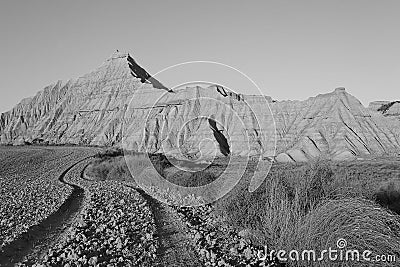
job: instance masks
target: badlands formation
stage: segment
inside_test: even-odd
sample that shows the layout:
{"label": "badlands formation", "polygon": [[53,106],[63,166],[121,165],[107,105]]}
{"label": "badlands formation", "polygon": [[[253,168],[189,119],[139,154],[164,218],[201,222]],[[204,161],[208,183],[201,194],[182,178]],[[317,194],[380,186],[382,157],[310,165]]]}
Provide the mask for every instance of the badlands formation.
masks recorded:
{"label": "badlands formation", "polygon": [[305,161],[311,158],[322,156],[337,160],[355,159],[371,155],[396,154],[400,153],[400,102],[380,101],[372,102],[367,109],[353,96],[347,93],[344,88],[337,88],[332,92],[312,97],[304,101],[275,101],[271,97],[235,94],[220,86],[213,85],[205,88],[197,86],[174,90],[169,89],[139,66],[129,54],[116,52],[99,67],[93,71],[79,78],[53,84],[48,86],[31,98],[24,99],[10,111],[0,114],[0,143],[9,145],[40,144],[56,145],[63,144],[106,146],[121,146],[130,150],[168,153],[178,157],[182,156],[191,158],[208,157],[215,155],[248,155],[261,153],[278,161]]}

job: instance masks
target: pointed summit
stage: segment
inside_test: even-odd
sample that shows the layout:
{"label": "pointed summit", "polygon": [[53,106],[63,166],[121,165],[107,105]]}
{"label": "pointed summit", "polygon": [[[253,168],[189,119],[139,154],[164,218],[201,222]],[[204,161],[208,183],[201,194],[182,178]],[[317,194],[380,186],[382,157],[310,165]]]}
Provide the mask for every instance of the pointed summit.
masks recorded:
{"label": "pointed summit", "polygon": [[345,92],[345,90],[346,92],[345,87],[337,87],[337,89],[336,87],[334,91],[337,92]]}
{"label": "pointed summit", "polygon": [[107,60],[107,61],[119,58],[127,58],[129,55],[130,54],[126,52],[122,52],[117,49]]}
{"label": "pointed summit", "polygon": [[[103,64],[103,65],[96,69],[95,72],[100,72],[100,75],[110,76],[110,75],[114,78],[118,77],[123,78],[134,78],[139,79],[142,84],[148,84],[157,89],[161,89],[166,90],[172,92],[169,88],[165,86],[159,81],[153,77],[142,67],[138,64],[128,52],[123,52],[117,49],[111,55]],[[110,77],[103,77],[104,80],[110,80]]]}

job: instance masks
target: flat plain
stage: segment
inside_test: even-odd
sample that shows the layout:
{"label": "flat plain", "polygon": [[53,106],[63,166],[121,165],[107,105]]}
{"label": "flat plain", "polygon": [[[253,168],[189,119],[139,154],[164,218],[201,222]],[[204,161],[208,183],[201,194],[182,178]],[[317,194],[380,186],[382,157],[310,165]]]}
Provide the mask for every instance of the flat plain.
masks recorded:
{"label": "flat plain", "polygon": [[[319,251],[329,246],[335,247],[337,239],[345,239],[349,248],[368,249],[376,255],[391,257],[385,262],[370,262],[368,266],[395,266],[400,256],[400,219],[399,215],[400,185],[400,160],[394,157],[375,158],[345,162],[319,160],[314,162],[293,164],[274,164],[266,179],[254,193],[247,191],[255,167],[249,163],[241,180],[228,194],[213,203],[197,207],[179,207],[160,202],[137,186],[120,151],[86,147],[71,147],[25,146],[25,147],[0,147],[0,266],[128,266],[365,266],[365,262],[318,262],[302,261],[282,263],[275,256],[267,260],[260,259],[259,254],[265,247],[302,250],[311,249]],[[161,155],[152,155],[151,160],[157,170],[169,181],[182,186],[200,186],[213,181],[225,171],[227,162],[218,159],[205,169],[193,173],[180,171]],[[134,155],[133,169],[143,169],[148,165],[145,154]]]}

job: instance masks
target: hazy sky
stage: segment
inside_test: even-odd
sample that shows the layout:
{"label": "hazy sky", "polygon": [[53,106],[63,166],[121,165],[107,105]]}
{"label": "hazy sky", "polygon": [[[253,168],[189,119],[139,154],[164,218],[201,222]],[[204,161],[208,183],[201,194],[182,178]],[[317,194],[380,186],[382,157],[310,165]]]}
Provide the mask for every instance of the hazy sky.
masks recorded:
{"label": "hazy sky", "polygon": [[[0,111],[8,110],[23,98],[34,95],[45,86],[55,81],[78,77],[92,70],[103,62],[116,49],[127,51],[145,68],[152,74],[174,64],[194,60],[210,60],[227,64],[240,70],[252,78],[262,89],[263,93],[279,100],[288,99],[302,99],[322,93],[331,91],[340,86],[346,87],[347,91],[360,99],[364,105],[373,100],[400,100],[400,1],[337,0],[325,1],[109,1],[34,1],[2,0],[0,4]],[[170,86],[175,85],[188,71],[173,71],[160,81]],[[252,92],[239,82],[235,89],[243,93]],[[220,78],[225,81],[230,78],[224,74]]]}

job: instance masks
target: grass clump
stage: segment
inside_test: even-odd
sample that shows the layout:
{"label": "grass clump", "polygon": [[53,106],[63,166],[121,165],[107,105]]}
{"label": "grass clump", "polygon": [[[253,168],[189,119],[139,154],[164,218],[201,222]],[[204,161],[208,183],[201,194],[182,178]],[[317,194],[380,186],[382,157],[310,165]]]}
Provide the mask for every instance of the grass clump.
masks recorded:
{"label": "grass clump", "polygon": [[381,185],[375,195],[376,200],[380,205],[389,209],[393,211],[398,214],[400,214],[400,180],[391,180],[389,181],[381,184]]}
{"label": "grass clump", "polygon": [[95,180],[116,180],[133,182],[133,178],[132,175],[139,175],[142,170],[152,165],[152,167],[156,169],[159,174],[163,175],[165,170],[170,164],[167,158],[161,154],[154,154],[148,155],[144,153],[130,152],[124,154],[123,150],[116,148],[110,148],[97,154],[94,161],[90,164],[88,166],[85,171],[85,175],[90,179]]}
{"label": "grass clump", "polygon": [[174,184],[186,187],[197,187],[206,185],[213,182],[213,181],[219,177],[216,176],[211,172],[204,170],[202,171],[194,172],[190,172],[182,171],[182,173],[181,173],[167,177],[167,180]]}
{"label": "grass clump", "polygon": [[131,181],[132,177],[129,170],[124,157],[120,156],[118,157],[96,160],[87,166],[85,170],[85,176],[90,179],[100,181],[108,180]]}
{"label": "grass clump", "polygon": [[[346,175],[340,175],[344,173],[335,163],[323,161],[317,161],[312,163],[302,164],[279,164],[273,167],[264,184],[253,193],[249,193],[247,189],[248,183],[251,178],[251,171],[246,173],[247,177],[240,182],[238,186],[223,198],[215,203],[217,212],[225,218],[227,222],[238,230],[248,230],[250,238],[257,244],[277,250],[282,249],[289,251],[293,249],[299,250],[310,249],[321,251],[330,247],[335,248],[337,239],[345,238],[353,249],[364,250],[368,249],[377,254],[386,254],[400,255],[400,217],[373,200],[378,198],[383,203],[398,203],[400,189],[392,184],[379,187],[383,180],[382,170],[388,168],[364,168],[357,164],[346,170]],[[353,262],[345,263],[319,262],[316,266],[363,266]],[[311,262],[289,262],[289,266],[315,266]],[[392,266],[393,262],[379,265],[380,266]],[[366,177],[365,172],[370,172]],[[385,205],[390,208],[390,204]]]}
{"label": "grass clump", "polygon": [[373,253],[369,256],[371,259],[377,255],[393,255],[398,259],[400,255],[400,221],[398,216],[389,212],[372,201],[359,198],[343,198],[341,199],[329,199],[322,202],[315,207],[305,216],[299,220],[293,229],[290,229],[292,233],[291,238],[285,238],[283,245],[285,249],[289,250],[294,249],[298,251],[309,250],[315,250],[318,257],[322,250],[330,248],[338,250],[342,248],[337,246],[338,239],[344,239],[347,243],[343,250],[356,250],[360,253],[358,257],[354,256],[346,258],[344,255],[342,262],[339,257],[337,262],[329,261],[327,256],[322,262],[315,262],[303,261],[290,263],[290,266],[364,266],[368,263],[368,266],[393,266],[394,262],[383,262],[375,263],[366,262],[362,257],[362,253],[367,250]]}
{"label": "grass clump", "polygon": [[108,148],[98,152],[95,156],[95,158],[102,159],[106,159],[112,157],[123,156],[124,154],[124,152],[122,148],[115,147],[111,147],[109,148]]}
{"label": "grass clump", "polygon": [[267,177],[266,182],[253,193],[249,193],[247,188],[248,182],[251,178],[251,172],[246,172],[245,176],[231,192],[220,200],[215,203],[217,211],[231,223],[238,228],[247,228],[256,230],[265,233],[258,238],[276,240],[286,226],[282,225],[291,222],[291,218],[302,216],[308,212],[311,208],[327,197],[330,193],[329,185],[331,181],[333,173],[326,165],[311,164],[306,166],[300,165],[294,165],[289,168],[285,165],[280,168],[274,168]]}

